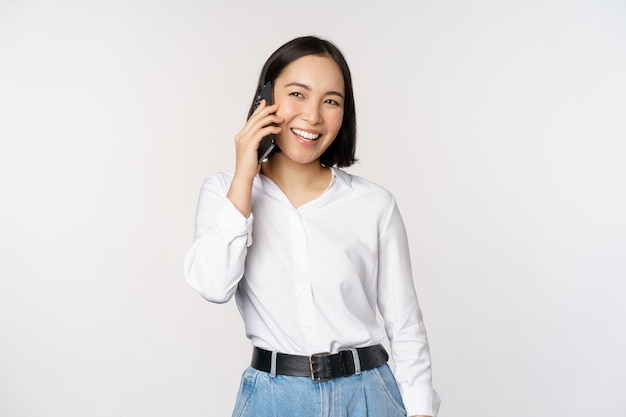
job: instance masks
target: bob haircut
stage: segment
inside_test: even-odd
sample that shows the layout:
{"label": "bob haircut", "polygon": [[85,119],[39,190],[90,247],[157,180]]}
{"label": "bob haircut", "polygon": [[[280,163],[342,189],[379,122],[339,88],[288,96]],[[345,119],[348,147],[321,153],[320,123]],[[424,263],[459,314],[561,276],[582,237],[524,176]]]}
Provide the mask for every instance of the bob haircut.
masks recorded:
{"label": "bob haircut", "polygon": [[274,82],[286,67],[294,61],[305,56],[314,55],[330,57],[339,67],[343,76],[345,97],[344,102],[344,112],[341,127],[334,141],[321,156],[321,163],[325,166],[349,167],[357,161],[355,157],[356,143],[356,116],[351,75],[348,65],[342,53],[332,42],[313,36],[305,36],[296,38],[279,47],[268,59],[263,67],[248,115],[248,119],[254,111],[254,100],[267,82]]}

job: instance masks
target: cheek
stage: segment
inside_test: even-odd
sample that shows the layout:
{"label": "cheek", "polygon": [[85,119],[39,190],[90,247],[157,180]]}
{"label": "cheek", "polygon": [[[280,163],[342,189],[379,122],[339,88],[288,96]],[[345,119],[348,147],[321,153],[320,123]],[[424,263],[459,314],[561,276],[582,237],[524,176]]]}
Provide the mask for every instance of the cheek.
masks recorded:
{"label": "cheek", "polygon": [[293,105],[288,102],[285,102],[281,103],[276,103],[279,104],[279,108],[276,113],[276,115],[281,117],[285,119],[285,120],[290,119],[295,113],[296,115],[296,110]]}
{"label": "cheek", "polygon": [[343,111],[336,111],[338,112],[333,112],[329,117],[328,122],[329,120],[329,125],[333,126],[333,129],[337,131],[340,129],[343,121]]}

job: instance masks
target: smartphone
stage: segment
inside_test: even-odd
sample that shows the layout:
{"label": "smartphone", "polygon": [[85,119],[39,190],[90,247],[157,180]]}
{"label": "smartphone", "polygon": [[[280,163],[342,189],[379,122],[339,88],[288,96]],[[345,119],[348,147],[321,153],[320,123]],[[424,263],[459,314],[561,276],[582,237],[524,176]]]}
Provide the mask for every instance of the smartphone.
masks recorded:
{"label": "smartphone", "polygon": [[[258,162],[259,164],[267,161],[270,157],[275,149],[276,145],[276,139],[274,134],[266,136],[260,141],[258,151]],[[273,104],[273,84],[271,81],[264,85],[259,94],[256,98],[254,104],[254,108],[258,107],[263,99],[265,99],[267,105]]]}

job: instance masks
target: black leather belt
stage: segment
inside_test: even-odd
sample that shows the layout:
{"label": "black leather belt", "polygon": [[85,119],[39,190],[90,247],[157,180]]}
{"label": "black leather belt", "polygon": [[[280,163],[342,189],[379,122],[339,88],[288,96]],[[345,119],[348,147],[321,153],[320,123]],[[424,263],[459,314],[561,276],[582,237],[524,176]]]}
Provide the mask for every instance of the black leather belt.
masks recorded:
{"label": "black leather belt", "polygon": [[[292,355],[280,353],[276,353],[276,366],[275,373],[279,375],[298,376],[310,376],[313,381],[320,382],[340,377],[352,375],[356,373],[354,357],[352,350],[344,350],[336,354],[320,353],[309,356]],[[356,349],[358,354],[361,371],[372,369],[387,363],[389,356],[382,345]],[[264,372],[271,372],[272,358],[272,352],[255,347],[253,353],[251,367]]]}

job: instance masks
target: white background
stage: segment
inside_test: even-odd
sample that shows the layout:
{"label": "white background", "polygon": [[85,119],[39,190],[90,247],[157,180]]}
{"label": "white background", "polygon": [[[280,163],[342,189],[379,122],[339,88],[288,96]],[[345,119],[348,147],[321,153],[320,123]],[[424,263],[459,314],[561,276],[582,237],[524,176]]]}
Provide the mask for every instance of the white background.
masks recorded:
{"label": "white background", "polygon": [[243,124],[261,66],[272,51],[292,37],[313,33],[338,43],[353,70],[359,127],[358,164],[349,170],[384,185],[396,195],[408,229],[416,282],[431,342],[435,386],[443,398],[440,417],[588,416],[623,417],[626,413],[626,220],[626,4],[622,1],[387,1],[369,5],[360,1],[213,1],[189,0],[38,1],[0,0],[0,417],[230,416],[240,375],[252,352],[234,304],[210,305],[184,283],[181,258],[192,240],[197,197],[202,179],[212,172],[234,169],[233,137]]}

